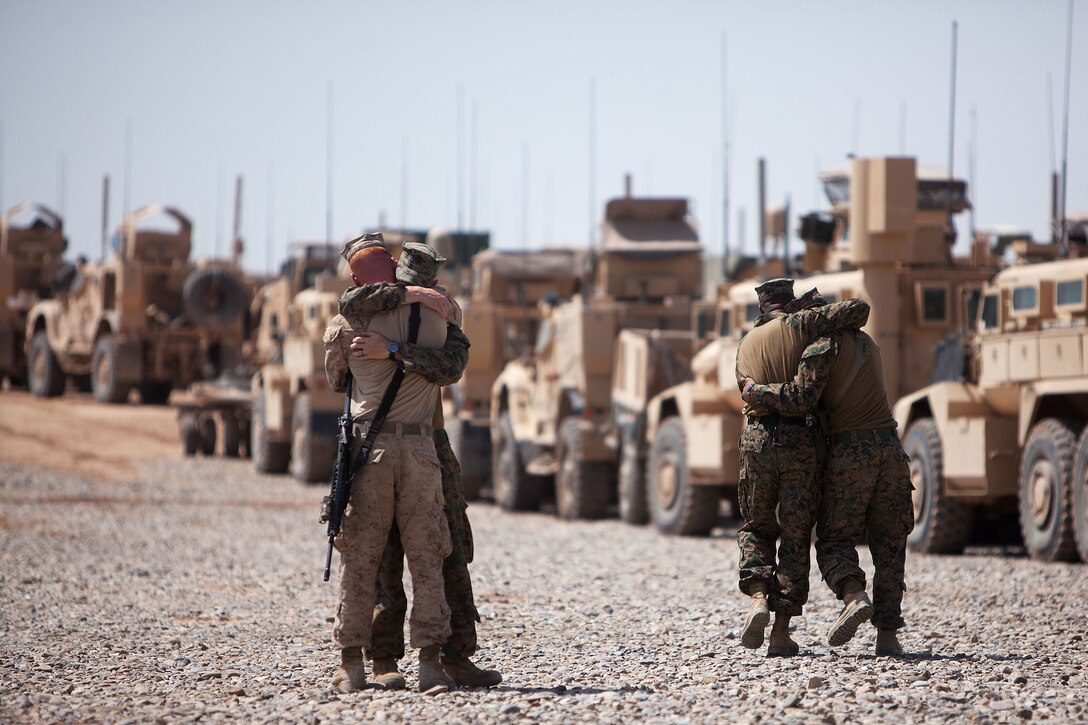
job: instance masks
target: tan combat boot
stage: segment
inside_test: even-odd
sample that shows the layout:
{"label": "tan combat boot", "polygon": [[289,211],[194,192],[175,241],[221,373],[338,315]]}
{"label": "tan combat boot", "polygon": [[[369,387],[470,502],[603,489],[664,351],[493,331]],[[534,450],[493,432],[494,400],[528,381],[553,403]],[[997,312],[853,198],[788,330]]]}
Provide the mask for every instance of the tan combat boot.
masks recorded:
{"label": "tan combat boot", "polygon": [[876,645],[875,652],[877,656],[882,656],[901,657],[904,653],[902,647],[897,638],[897,634],[896,630],[886,630],[880,629],[877,633]]}
{"label": "tan combat boot", "polygon": [[361,647],[349,647],[341,650],[341,665],[331,681],[333,689],[340,692],[349,692],[363,689],[366,685],[365,662]]}
{"label": "tan combat boot", "polygon": [[743,647],[750,649],[757,649],[763,645],[766,627],[770,624],[770,613],[766,597],[766,585],[760,582],[752,585],[751,596],[751,602],[747,614],[741,636],[741,643]]}
{"label": "tan combat boot", "polygon": [[419,656],[419,692],[433,696],[456,688],[454,681],[445,673],[439,661],[440,644],[436,644],[420,649]]}
{"label": "tan combat boot", "polygon": [[502,683],[502,675],[496,670],[482,670],[468,658],[445,656],[444,654],[440,659],[443,670],[455,683],[459,687],[491,687]]}
{"label": "tan combat boot", "polygon": [[799,646],[790,638],[789,629],[790,615],[779,614],[776,615],[774,624],[772,628],[767,654],[768,657],[791,657],[799,654]]}
{"label": "tan combat boot", "polygon": [[374,659],[372,665],[374,682],[386,690],[402,690],[406,689],[406,680],[398,669],[396,660],[392,658],[381,658]]}
{"label": "tan combat boot", "polygon": [[873,606],[863,587],[858,583],[851,580],[845,585],[843,597],[844,607],[828,632],[828,645],[833,646],[841,646],[848,642],[854,635],[861,624],[870,620],[874,612]]}

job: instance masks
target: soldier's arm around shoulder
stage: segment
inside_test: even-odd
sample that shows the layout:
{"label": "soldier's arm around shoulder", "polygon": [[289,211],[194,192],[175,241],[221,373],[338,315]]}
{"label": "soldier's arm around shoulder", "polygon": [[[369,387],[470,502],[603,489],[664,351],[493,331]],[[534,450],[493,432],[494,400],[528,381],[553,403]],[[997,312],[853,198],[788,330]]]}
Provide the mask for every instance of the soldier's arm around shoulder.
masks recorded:
{"label": "soldier's arm around shoulder", "polygon": [[361,317],[371,316],[392,310],[405,303],[406,299],[406,289],[402,284],[384,283],[368,284],[348,290],[340,300],[340,314]]}
{"label": "soldier's arm around shoulder", "polygon": [[809,344],[804,351],[795,377],[790,382],[765,385],[754,385],[749,394],[753,402],[760,403],[783,415],[795,416],[807,414],[815,410],[825,387],[830,377],[831,364],[837,352],[837,347],[831,338],[821,337]]}
{"label": "soldier's arm around shoulder", "polygon": [[468,361],[469,340],[458,326],[447,322],[445,345],[441,348],[430,348],[410,343],[402,343],[399,355],[407,372],[413,372],[420,375],[429,382],[441,386],[446,386],[457,382],[461,377]]}
{"label": "soldier's arm around shoulder", "polygon": [[325,371],[330,388],[337,392],[343,392],[346,388],[346,380],[349,369],[346,345],[350,343],[351,336],[348,324],[342,315],[337,315],[329,323],[324,334],[323,339],[325,350]]}
{"label": "soldier's arm around shoulder", "polygon": [[871,308],[869,303],[859,298],[852,298],[820,307],[807,309],[788,315],[785,319],[786,323],[800,330],[810,339],[830,335],[836,332],[851,329],[858,329],[867,323]]}

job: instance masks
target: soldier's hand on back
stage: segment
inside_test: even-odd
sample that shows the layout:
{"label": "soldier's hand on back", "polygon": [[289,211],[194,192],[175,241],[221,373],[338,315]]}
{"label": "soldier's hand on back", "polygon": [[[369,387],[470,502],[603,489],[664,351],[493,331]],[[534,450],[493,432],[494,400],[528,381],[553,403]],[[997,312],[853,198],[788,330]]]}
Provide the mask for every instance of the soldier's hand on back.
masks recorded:
{"label": "soldier's hand on back", "polygon": [[742,398],[745,402],[750,403],[752,402],[752,396],[750,395],[752,388],[756,383],[751,377],[747,377],[742,388]]}
{"label": "soldier's hand on back", "polygon": [[388,346],[389,340],[377,332],[365,331],[352,339],[350,347],[352,357],[356,359],[383,359],[389,356]]}
{"label": "soldier's hand on back", "polygon": [[449,314],[450,304],[445,294],[436,290],[428,288],[415,286],[408,286],[406,289],[406,303],[410,304],[418,302],[423,306],[433,311],[440,317],[445,320]]}

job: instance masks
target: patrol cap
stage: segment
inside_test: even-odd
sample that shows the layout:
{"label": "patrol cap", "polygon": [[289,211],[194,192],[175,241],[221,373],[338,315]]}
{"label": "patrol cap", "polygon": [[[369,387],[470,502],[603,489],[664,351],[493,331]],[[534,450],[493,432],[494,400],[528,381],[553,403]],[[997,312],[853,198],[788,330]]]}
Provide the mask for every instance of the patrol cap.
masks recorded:
{"label": "patrol cap", "polygon": [[385,248],[384,236],[380,233],[367,233],[345,243],[342,248],[340,255],[350,264],[352,257],[363,249],[378,246]]}
{"label": "patrol cap", "polygon": [[434,248],[426,244],[417,242],[405,242],[397,265],[396,276],[398,281],[406,284],[427,287],[433,286],[437,282],[438,271],[442,263],[446,261]]}
{"label": "patrol cap", "polygon": [[794,296],[793,286],[795,281],[789,278],[775,278],[764,282],[755,288],[755,290],[758,296],[758,300],[761,305],[777,299],[792,299]]}

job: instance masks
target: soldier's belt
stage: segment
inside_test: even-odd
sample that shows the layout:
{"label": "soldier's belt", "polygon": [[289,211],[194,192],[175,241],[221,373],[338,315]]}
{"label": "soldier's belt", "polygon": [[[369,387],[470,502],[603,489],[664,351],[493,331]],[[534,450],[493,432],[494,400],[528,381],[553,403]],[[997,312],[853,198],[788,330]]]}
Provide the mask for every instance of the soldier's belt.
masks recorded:
{"label": "soldier's belt", "polygon": [[774,428],[780,425],[790,425],[804,427],[813,427],[816,423],[815,416],[811,414],[799,417],[789,416],[783,416],[776,414],[761,416],[748,416],[747,420],[750,425],[761,425],[768,428]]}
{"label": "soldier's belt", "polygon": [[873,441],[898,439],[898,436],[895,428],[881,428],[879,429],[868,429],[848,431],[841,432],[833,435],[831,439],[833,445]]}
{"label": "soldier's belt", "polygon": [[[432,426],[428,424],[395,423],[387,421],[378,435],[387,435],[399,438],[407,436],[424,436],[429,437],[433,436],[434,430]],[[359,421],[354,424],[354,435],[360,439],[364,437],[370,426],[370,421]]]}

